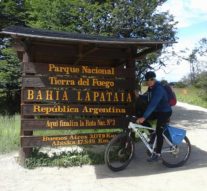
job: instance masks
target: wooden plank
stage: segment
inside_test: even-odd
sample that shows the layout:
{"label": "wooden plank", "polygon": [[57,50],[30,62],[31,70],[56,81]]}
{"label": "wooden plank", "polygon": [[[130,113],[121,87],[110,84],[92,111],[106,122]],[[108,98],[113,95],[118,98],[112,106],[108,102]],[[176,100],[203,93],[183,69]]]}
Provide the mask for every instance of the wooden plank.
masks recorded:
{"label": "wooden plank", "polygon": [[118,133],[93,133],[91,134],[81,134],[69,135],[49,136],[27,136],[21,137],[21,146],[24,148],[32,147],[51,146],[61,146],[80,145],[93,145],[106,144]]}
{"label": "wooden plank", "polygon": [[78,129],[111,129],[118,128],[122,129],[128,126],[128,121],[123,117],[121,118],[85,118],[81,119],[69,118],[56,118],[36,119],[22,119],[22,126],[23,130],[66,130],[71,129],[69,130]]}
{"label": "wooden plank", "polygon": [[25,64],[24,68],[24,72],[27,73],[35,74],[52,75],[76,75],[95,76],[113,77],[117,77],[130,78],[135,75],[135,70],[131,68],[130,69],[126,69],[117,67],[114,67],[86,66],[75,65],[61,64],[43,63],[39,63],[29,62]]}
{"label": "wooden plank", "polygon": [[88,116],[123,116],[129,114],[131,114],[132,109],[132,105],[126,104],[128,105],[115,105],[117,106],[109,105],[85,105],[75,104],[71,105],[57,104],[23,104],[22,107],[22,115],[25,116],[34,116],[38,115],[47,116],[57,116],[70,115],[81,116],[79,115]]}
{"label": "wooden plank", "polygon": [[36,76],[24,76],[22,79],[22,86],[23,88],[32,87],[60,87],[75,88],[102,89],[116,89],[133,90],[135,86],[135,84],[134,80],[128,79],[112,79],[94,78],[74,77],[68,77],[48,76],[40,76],[42,77]]}
{"label": "wooden plank", "polygon": [[133,99],[133,92],[125,91],[97,91],[89,90],[87,91],[83,90],[79,90],[63,89],[35,88],[36,89],[32,88],[28,89],[24,89],[22,90],[23,96],[22,101],[25,102],[30,103],[37,102],[58,103],[88,103],[116,103],[120,104],[127,103],[132,103]]}
{"label": "wooden plank", "polygon": [[[53,61],[51,62],[58,61],[54,63],[60,63],[62,59],[63,60],[68,61],[66,60],[71,60],[71,58],[75,58],[76,61],[79,56],[80,56],[78,49],[78,44],[74,45],[76,46],[67,46],[63,47],[57,46],[50,46],[52,45],[47,46],[43,45],[38,46],[34,45],[32,47],[32,53],[35,58],[35,61],[45,60],[46,62]],[[112,60],[126,59],[128,58],[128,54],[126,53],[126,49],[119,49],[119,50],[112,48],[106,48],[106,49],[102,47],[100,48],[96,46],[85,47],[83,44],[83,52],[87,52],[90,49],[92,49],[96,47],[98,49],[94,52],[92,52],[83,57],[84,59],[89,61],[90,59],[91,63],[97,63],[96,61],[99,60],[105,60],[105,62]],[[86,62],[89,63],[90,63],[90,62]]]}

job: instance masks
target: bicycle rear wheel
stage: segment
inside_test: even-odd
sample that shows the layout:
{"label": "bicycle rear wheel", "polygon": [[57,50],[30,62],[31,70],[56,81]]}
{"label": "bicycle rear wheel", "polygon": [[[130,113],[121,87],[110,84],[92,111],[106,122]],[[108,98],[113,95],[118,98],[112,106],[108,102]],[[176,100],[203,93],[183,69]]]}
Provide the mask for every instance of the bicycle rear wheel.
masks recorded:
{"label": "bicycle rear wheel", "polygon": [[134,153],[134,148],[135,148],[133,139],[125,133],[123,133],[114,137],[108,144],[106,148],[105,153],[104,160],[105,158],[105,163],[110,169],[114,171],[118,171],[122,170],[127,167],[133,157]]}
{"label": "bicycle rear wheel", "polygon": [[162,155],[162,160],[164,165],[170,168],[179,167],[184,165],[187,161],[190,155],[191,151],[191,145],[189,139],[186,137],[185,137],[182,142],[182,143],[178,145],[174,145],[173,147],[168,144],[164,138],[164,140],[162,152],[161,157]]}

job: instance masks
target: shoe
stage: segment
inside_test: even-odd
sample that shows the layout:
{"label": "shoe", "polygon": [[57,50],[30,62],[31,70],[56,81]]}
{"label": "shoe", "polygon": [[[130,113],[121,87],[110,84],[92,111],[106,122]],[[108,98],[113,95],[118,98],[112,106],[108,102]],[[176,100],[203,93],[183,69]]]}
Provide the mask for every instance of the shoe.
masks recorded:
{"label": "shoe", "polygon": [[154,153],[151,157],[146,160],[149,162],[155,162],[161,159],[161,155],[156,153]]}

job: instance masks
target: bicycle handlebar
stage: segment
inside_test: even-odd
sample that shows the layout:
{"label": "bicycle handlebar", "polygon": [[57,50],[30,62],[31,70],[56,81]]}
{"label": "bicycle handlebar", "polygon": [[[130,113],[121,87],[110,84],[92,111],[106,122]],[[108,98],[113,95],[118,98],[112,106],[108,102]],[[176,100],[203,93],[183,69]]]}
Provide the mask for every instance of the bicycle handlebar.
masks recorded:
{"label": "bicycle handlebar", "polygon": [[136,123],[137,117],[135,116],[126,115],[126,118],[131,122]]}

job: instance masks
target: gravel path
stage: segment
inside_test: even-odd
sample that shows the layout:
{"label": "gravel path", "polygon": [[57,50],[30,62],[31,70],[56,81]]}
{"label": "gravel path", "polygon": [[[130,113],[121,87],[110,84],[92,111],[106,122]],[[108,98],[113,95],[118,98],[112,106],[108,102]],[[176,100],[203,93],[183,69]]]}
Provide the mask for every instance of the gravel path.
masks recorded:
{"label": "gravel path", "polygon": [[207,191],[207,110],[196,106],[182,103],[179,103],[174,109],[174,113],[172,119],[172,123],[184,127],[188,130],[187,134],[192,144],[192,152],[189,160],[186,165],[180,168],[170,169],[165,167],[159,162],[151,164],[146,162],[146,155],[143,146],[138,144],[136,147],[136,156],[125,170],[115,173],[109,170],[105,165],[89,166],[66,168],[37,168],[33,170],[24,169],[16,163],[17,153],[12,153],[0,156],[0,191],[71,191],[123,191],[129,190],[132,191],[138,190],[147,191],[151,190],[156,191],[166,191],[185,190],[192,191],[196,190],[203,191]]}

